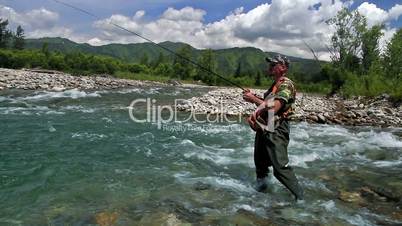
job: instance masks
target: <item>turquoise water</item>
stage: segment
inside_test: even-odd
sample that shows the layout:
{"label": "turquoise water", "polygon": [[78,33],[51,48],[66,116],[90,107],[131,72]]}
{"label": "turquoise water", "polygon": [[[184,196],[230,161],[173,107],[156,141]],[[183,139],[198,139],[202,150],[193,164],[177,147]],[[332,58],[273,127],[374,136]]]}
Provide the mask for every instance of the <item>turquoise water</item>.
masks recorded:
{"label": "turquoise water", "polygon": [[[306,192],[306,203],[296,205],[286,189],[275,178],[270,178],[270,187],[266,193],[259,193],[254,190],[253,141],[254,135],[245,123],[200,123],[193,122],[165,124],[164,130],[158,128],[156,123],[135,123],[129,118],[128,107],[132,99],[148,97],[156,99],[158,104],[172,104],[176,98],[187,98],[204,93],[206,89],[169,88],[155,87],[87,92],[72,90],[59,93],[51,92],[14,91],[1,92],[0,99],[0,225],[92,225],[101,224],[99,218],[102,214],[114,217],[113,224],[118,225],[160,225],[164,220],[201,225],[264,225],[270,223],[278,225],[369,225],[402,223],[400,207],[400,202],[373,195],[363,196],[356,202],[344,202],[338,197],[345,192],[361,194],[361,188],[377,186],[400,198],[402,187],[402,129],[377,129],[368,127],[358,128],[300,123],[291,123],[292,131],[289,151],[291,163]],[[137,115],[145,116],[146,105],[142,105],[135,109]],[[166,128],[185,128],[185,131],[173,131]],[[180,113],[179,117],[187,117],[188,113]]]}

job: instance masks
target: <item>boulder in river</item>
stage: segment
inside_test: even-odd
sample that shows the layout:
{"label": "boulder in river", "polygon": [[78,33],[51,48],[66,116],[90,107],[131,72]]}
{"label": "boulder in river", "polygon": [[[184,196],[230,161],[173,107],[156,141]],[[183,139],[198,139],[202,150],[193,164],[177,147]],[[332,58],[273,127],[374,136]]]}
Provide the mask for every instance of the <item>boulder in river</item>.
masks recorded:
{"label": "boulder in river", "polygon": [[175,214],[169,213],[159,212],[155,212],[157,213],[148,214],[144,215],[139,223],[139,225],[153,225],[172,226],[182,226],[191,225],[191,224],[184,222],[181,221]]}
{"label": "boulder in river", "polygon": [[167,83],[167,84],[175,86],[179,86],[183,84],[180,82],[181,81],[170,79],[172,80],[168,80]]}
{"label": "boulder in river", "polygon": [[318,114],[317,117],[318,121],[317,122],[321,123],[325,123],[326,122],[326,118],[321,114]]}
{"label": "boulder in river", "polygon": [[343,201],[346,202],[352,203],[361,204],[365,201],[364,200],[360,194],[361,193],[355,192],[340,191],[338,198]]}
{"label": "boulder in river", "polygon": [[199,181],[200,182],[195,183],[193,186],[194,189],[199,191],[203,190],[207,190],[211,188],[212,186],[210,184],[206,184]]}
{"label": "boulder in river", "polygon": [[108,212],[103,212],[96,214],[95,218],[96,222],[99,226],[111,226],[116,224],[118,218],[118,214],[115,212],[112,213]]}
{"label": "boulder in river", "polygon": [[52,88],[53,91],[60,92],[65,90],[65,87],[63,86],[56,86]]}

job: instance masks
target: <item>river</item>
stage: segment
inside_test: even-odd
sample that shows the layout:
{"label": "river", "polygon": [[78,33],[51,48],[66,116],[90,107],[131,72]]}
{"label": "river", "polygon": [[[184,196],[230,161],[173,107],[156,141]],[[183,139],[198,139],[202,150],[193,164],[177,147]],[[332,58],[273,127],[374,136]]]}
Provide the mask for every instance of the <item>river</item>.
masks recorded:
{"label": "river", "polygon": [[[253,148],[254,132],[243,122],[232,122],[200,123],[193,120],[186,122],[169,122],[158,126],[156,122],[136,123],[129,116],[129,106],[132,101],[141,98],[153,98],[160,104],[172,104],[174,100],[192,97],[206,92],[206,88],[192,88],[155,87],[125,89],[110,91],[86,91],[70,90],[62,92],[28,91],[4,91],[0,93],[0,225],[107,225],[109,221],[115,225],[159,225],[163,223],[186,223],[198,225],[385,225],[402,224],[401,202],[388,196],[402,197],[402,128],[384,129],[369,127],[349,127],[292,123],[289,150],[290,162],[306,193],[305,203],[296,204],[288,191],[275,178],[270,177],[269,189],[264,193],[257,193],[253,187],[254,179]],[[148,106],[144,103],[135,106],[134,113],[144,118]],[[180,119],[186,118],[189,113],[178,113]]]}

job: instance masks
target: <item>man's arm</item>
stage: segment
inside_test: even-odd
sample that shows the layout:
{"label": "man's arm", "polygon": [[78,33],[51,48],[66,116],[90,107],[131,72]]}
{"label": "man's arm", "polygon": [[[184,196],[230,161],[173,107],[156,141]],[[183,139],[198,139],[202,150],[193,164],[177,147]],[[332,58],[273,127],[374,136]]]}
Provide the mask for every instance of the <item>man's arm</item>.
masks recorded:
{"label": "man's arm", "polygon": [[251,103],[253,103],[257,105],[257,106],[261,105],[264,101],[263,99],[259,97],[252,93],[251,92],[251,91],[247,89],[243,93],[243,99],[248,102]]}
{"label": "man's arm", "polygon": [[[267,103],[263,100],[265,99],[259,98],[259,97],[252,93],[248,90],[246,90],[243,94],[243,99],[247,101],[248,102],[256,104],[258,106],[259,106],[265,102],[266,105]],[[274,106],[272,106],[274,109],[275,114],[282,108],[284,104],[284,100],[280,99],[275,99],[274,102]],[[264,108],[260,110],[266,110],[266,108]]]}

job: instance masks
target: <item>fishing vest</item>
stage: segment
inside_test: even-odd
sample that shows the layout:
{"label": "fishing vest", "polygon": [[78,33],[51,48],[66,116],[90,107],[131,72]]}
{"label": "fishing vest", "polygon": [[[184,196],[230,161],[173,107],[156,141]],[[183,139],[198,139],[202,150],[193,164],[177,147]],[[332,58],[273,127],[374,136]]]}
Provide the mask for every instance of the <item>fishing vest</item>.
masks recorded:
{"label": "fishing vest", "polygon": [[286,105],[282,107],[277,114],[280,118],[285,119],[287,118],[294,113],[295,106],[294,106],[296,98],[296,90],[293,81],[286,77],[281,77],[264,95],[264,99],[265,99],[270,96],[274,97],[272,98],[278,98],[277,93],[278,95],[279,88],[284,82],[288,82],[291,84],[289,88],[291,93],[291,95],[285,104]]}

